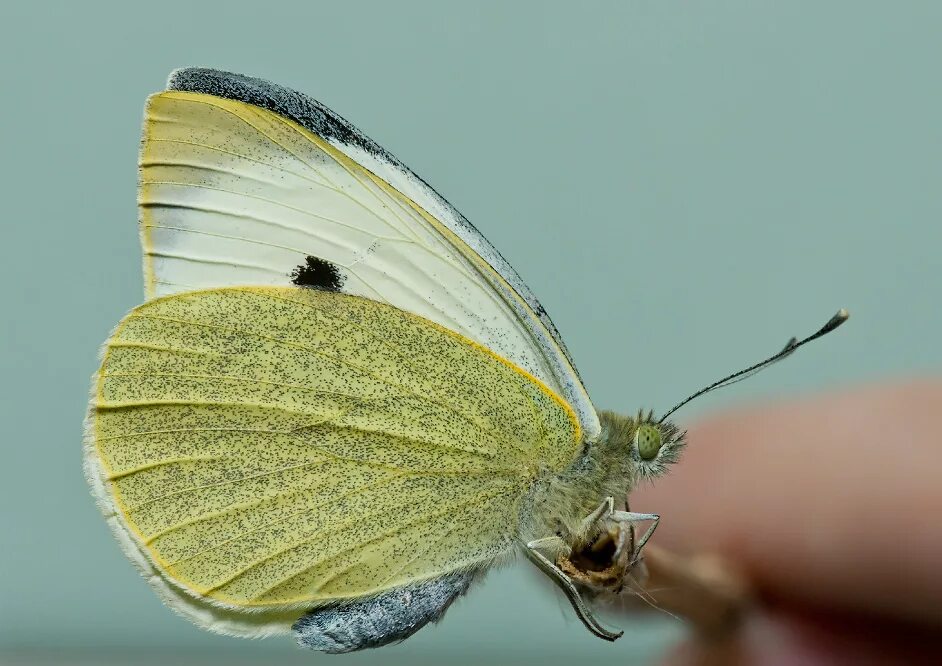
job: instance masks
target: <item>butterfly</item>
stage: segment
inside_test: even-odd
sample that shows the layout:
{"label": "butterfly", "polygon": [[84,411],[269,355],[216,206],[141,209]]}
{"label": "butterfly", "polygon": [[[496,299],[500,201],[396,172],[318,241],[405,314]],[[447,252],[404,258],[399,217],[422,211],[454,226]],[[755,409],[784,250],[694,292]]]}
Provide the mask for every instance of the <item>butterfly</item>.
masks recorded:
{"label": "butterfly", "polygon": [[[658,515],[630,512],[624,500],[638,480],[660,476],[684,449],[684,433],[666,418],[643,412],[628,417],[596,409],[552,320],[512,267],[466,219],[403,164],[338,115],[304,94],[255,78],[209,69],[175,70],[165,89],[147,100],[140,157],[139,216],[146,301],[123,318],[105,344],[85,424],[85,473],[109,525],[124,551],[167,605],[205,629],[246,638],[293,632],[300,645],[327,652],[344,652],[396,642],[435,621],[492,566],[522,552],[562,588],[587,628],[604,639],[618,638],[595,619],[583,593],[621,592],[643,568],[642,549],[657,525]],[[816,334],[692,396],[742,378],[840,324],[841,312]]]}

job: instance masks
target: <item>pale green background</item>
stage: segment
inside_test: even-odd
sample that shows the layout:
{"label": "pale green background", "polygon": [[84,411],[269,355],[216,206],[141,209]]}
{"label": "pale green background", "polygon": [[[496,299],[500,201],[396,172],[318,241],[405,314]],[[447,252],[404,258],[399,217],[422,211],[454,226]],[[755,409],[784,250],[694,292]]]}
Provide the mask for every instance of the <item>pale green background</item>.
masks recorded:
{"label": "pale green background", "polygon": [[688,409],[685,417],[722,405],[881,378],[931,373],[942,366],[939,274],[942,153],[942,2],[573,2],[567,3],[319,2],[199,3],[164,1],[147,3],[22,3],[4,6],[0,36],[2,70],[2,223],[0,274],[3,451],[0,490],[0,661],[114,660],[256,662],[365,664],[488,658],[546,663],[643,663],[663,653],[683,633],[674,622],[608,616],[627,630],[614,646],[595,640],[573,618],[563,600],[522,563],[496,573],[452,609],[443,623],[383,652],[339,658],[298,651],[289,638],[250,642],[205,634],[164,609],[114,544],[86,489],[80,462],[81,424],[98,347],[121,315],[142,299],[135,203],[135,167],[142,103],[174,67],[207,64],[276,80],[322,99],[400,157],[467,215],[524,276],[557,322],[598,405],[634,410],[641,404],[663,409],[698,385],[780,346],[791,335],[810,331],[841,305],[854,313],[846,329],[776,368]]}

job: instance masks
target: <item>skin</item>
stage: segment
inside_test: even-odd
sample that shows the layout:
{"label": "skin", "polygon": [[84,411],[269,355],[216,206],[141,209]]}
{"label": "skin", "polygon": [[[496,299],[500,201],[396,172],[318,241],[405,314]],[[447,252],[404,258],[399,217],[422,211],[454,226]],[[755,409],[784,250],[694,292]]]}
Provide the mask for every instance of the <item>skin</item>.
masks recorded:
{"label": "skin", "polygon": [[942,411],[942,380],[929,379],[883,384],[732,411],[700,421],[689,429],[689,444],[681,462],[656,484],[632,494],[633,511],[656,510],[663,518],[654,541],[681,553],[714,552],[744,574],[759,596],[740,629],[720,640],[691,640],[668,658],[671,664],[863,664],[942,663],[942,438],[935,422]]}

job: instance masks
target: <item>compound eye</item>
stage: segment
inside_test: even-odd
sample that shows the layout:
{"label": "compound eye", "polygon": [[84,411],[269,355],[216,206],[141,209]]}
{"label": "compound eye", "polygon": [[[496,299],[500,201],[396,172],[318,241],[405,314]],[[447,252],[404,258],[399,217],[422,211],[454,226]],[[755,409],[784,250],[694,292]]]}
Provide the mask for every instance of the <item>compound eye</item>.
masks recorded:
{"label": "compound eye", "polygon": [[662,445],[662,438],[660,430],[656,425],[647,423],[638,426],[635,437],[635,444],[640,456],[644,460],[651,460],[656,457]]}

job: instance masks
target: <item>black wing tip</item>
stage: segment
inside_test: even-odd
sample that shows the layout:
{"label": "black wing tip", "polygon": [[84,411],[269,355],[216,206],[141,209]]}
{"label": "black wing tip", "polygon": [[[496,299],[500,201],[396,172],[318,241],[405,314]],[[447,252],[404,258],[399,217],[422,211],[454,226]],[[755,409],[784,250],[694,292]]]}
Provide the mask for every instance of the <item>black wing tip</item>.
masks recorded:
{"label": "black wing tip", "polygon": [[298,124],[329,141],[349,145],[354,145],[393,164],[399,164],[397,160],[339,115],[315,99],[301,92],[264,79],[207,67],[184,67],[172,71],[168,77],[167,90],[174,91],[202,93],[233,100],[264,108]]}
{"label": "black wing tip", "polygon": [[266,80],[234,72],[207,67],[185,67],[174,69],[168,76],[166,88],[170,90],[197,92],[208,92],[211,88],[231,90],[240,86],[260,89],[273,87],[277,88],[281,87]]}

